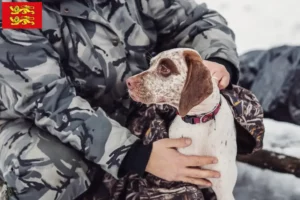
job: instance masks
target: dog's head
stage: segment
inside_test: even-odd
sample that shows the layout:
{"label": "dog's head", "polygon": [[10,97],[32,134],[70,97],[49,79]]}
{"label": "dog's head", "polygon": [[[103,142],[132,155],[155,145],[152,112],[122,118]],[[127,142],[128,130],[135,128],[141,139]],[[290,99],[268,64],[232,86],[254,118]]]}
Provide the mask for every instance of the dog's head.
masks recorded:
{"label": "dog's head", "polygon": [[131,77],[127,81],[127,86],[129,90],[129,94],[134,101],[140,102],[146,104],[168,104],[177,107],[180,115],[184,116],[195,106],[199,104],[213,92],[213,86],[210,72],[204,64],[203,65],[202,59],[198,52],[191,49],[178,48],[176,49],[165,51],[159,54],[151,60],[150,67],[148,70]]}

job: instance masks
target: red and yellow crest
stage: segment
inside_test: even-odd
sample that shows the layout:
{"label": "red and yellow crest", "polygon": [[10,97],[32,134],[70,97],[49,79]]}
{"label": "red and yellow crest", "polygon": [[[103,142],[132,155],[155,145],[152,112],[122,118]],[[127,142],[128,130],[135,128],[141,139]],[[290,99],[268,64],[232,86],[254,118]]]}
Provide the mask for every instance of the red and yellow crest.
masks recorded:
{"label": "red and yellow crest", "polygon": [[41,29],[42,27],[42,3],[40,2],[3,2],[2,5],[2,28],[5,29],[5,28],[10,29]]}

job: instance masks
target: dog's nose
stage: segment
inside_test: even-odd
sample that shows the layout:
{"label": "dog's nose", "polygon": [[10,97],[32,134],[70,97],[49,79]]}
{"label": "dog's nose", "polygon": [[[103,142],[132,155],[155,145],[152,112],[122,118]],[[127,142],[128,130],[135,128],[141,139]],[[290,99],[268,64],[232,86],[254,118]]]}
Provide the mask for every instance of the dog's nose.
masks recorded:
{"label": "dog's nose", "polygon": [[128,89],[132,89],[136,88],[136,87],[139,82],[137,79],[133,78],[128,78],[126,81],[126,82]]}

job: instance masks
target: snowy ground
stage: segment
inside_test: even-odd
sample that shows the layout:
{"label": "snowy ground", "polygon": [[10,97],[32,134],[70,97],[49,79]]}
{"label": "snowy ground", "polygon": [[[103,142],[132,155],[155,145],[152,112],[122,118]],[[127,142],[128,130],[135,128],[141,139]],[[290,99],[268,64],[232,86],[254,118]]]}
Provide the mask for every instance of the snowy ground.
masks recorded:
{"label": "snowy ground", "polygon": [[264,149],[269,150],[298,158],[300,159],[300,126],[288,123],[275,121],[270,119],[265,119],[264,122],[266,130],[265,134],[264,143]]}
{"label": "snowy ground", "polygon": [[[199,3],[206,2],[209,8],[219,11],[227,20],[230,26],[234,31],[236,35],[236,41],[239,53],[241,54],[254,49],[266,49],[285,44],[296,45],[300,45],[300,14],[299,10],[300,4],[300,0],[286,0],[282,1],[268,0],[197,0]],[[235,190],[235,194],[236,200],[300,200],[300,180],[292,175],[277,173],[267,170],[263,170],[244,164],[238,163],[239,173],[237,186]],[[266,131],[264,143],[264,149],[270,150],[292,156],[300,158],[300,126],[296,126],[292,124],[278,122],[267,119],[265,121]]]}
{"label": "snowy ground", "polygon": [[[263,170],[245,164],[239,163],[238,166],[239,172],[237,184],[235,190],[235,194],[236,200],[300,200],[300,179],[292,175],[280,173],[276,173],[269,170]],[[265,129],[264,149],[287,155],[296,157],[300,159],[300,126],[288,123],[275,121],[271,119],[264,119]]]}
{"label": "snowy ground", "polygon": [[206,2],[209,8],[219,11],[227,20],[230,26],[236,34],[236,40],[239,52],[242,53],[251,49],[258,48],[268,48],[279,45],[286,44],[300,44],[300,14],[299,10],[300,4],[300,0],[286,0],[282,1],[270,0],[197,0],[199,3]]}
{"label": "snowy ground", "polygon": [[300,200],[300,179],[295,177],[294,175],[287,174],[275,173],[269,170],[262,170],[239,162],[238,167],[239,171],[238,180],[235,190],[234,195],[237,200]]}

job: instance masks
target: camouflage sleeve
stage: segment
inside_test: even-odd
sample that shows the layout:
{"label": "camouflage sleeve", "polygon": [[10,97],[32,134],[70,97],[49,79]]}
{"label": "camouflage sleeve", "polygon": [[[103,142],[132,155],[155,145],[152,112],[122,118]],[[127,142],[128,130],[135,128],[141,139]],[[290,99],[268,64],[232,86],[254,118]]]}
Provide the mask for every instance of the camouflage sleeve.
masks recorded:
{"label": "camouflage sleeve", "polygon": [[228,27],[225,19],[217,12],[207,8],[206,4],[199,4],[194,0],[138,0],[139,10],[145,15],[153,20],[157,29],[158,41],[162,50],[177,47],[181,47],[192,48],[198,51],[204,59],[215,58],[220,58],[230,62],[235,66],[234,70],[236,75],[238,74],[239,59],[236,50],[235,37],[233,31]]}
{"label": "camouflage sleeve", "polygon": [[39,30],[0,30],[0,95],[1,107],[0,118],[2,123],[6,120],[20,118],[27,118],[34,121],[37,126],[56,136],[64,143],[69,144],[76,149],[84,153],[86,158],[98,164],[105,170],[117,178],[120,163],[124,158],[128,150],[137,139],[134,135],[115,121],[107,117],[101,108],[94,110],[87,101],[76,95],[75,89],[69,84],[68,80],[64,75],[60,67],[59,56],[54,50]]}

